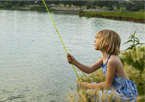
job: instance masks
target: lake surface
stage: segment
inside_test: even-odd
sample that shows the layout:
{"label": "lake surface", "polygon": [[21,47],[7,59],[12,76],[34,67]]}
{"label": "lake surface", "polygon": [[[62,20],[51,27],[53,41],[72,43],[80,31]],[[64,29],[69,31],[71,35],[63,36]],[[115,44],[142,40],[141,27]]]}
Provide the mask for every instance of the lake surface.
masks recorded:
{"label": "lake surface", "polygon": [[[0,10],[0,102],[67,102],[67,96],[71,91],[71,86],[75,91],[76,87],[76,82],[77,78],[73,69],[71,65],[67,63],[65,50],[64,49],[57,34],[52,22],[49,17],[48,13],[41,12],[25,11]],[[98,51],[94,51],[94,46],[95,34],[99,31],[103,29],[108,29],[115,30],[120,36],[122,40],[121,46],[121,50],[125,50],[130,44],[124,45],[122,44],[127,41],[128,37],[136,31],[136,36],[141,40],[139,41],[145,43],[145,28],[144,24],[136,23],[132,22],[112,20],[99,18],[92,18],[78,17],[78,15],[60,14],[51,13],[53,19],[68,51],[70,54],[74,55],[77,60],[87,65],[90,65],[97,61],[102,54]],[[77,73],[81,76],[81,71]]]}

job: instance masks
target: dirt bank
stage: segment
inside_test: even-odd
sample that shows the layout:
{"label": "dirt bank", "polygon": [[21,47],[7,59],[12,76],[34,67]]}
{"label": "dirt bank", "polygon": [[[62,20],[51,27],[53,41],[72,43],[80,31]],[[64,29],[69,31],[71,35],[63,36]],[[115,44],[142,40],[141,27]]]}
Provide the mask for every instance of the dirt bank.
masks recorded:
{"label": "dirt bank", "polygon": [[[90,17],[100,18],[104,18],[116,20],[127,21],[136,22],[141,23],[145,23],[145,19],[137,19],[126,17],[120,17],[106,16],[97,15],[93,15]],[[81,17],[85,16],[85,14],[79,14],[80,18]]]}

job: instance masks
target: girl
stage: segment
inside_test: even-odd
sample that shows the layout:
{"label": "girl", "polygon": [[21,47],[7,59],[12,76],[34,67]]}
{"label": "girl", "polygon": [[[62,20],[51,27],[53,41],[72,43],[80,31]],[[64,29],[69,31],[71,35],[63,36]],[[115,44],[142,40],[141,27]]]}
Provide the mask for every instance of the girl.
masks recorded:
{"label": "girl", "polygon": [[81,83],[81,86],[88,89],[98,89],[96,88],[102,89],[106,89],[111,88],[115,89],[116,93],[124,96],[120,98],[123,102],[124,101],[128,99],[132,102],[132,101],[136,101],[136,98],[138,95],[137,89],[135,83],[130,80],[129,79],[126,73],[123,68],[123,66],[118,56],[117,55],[119,54],[120,50],[120,45],[121,41],[120,37],[115,31],[109,30],[101,30],[96,34],[94,44],[95,50],[99,50],[101,51],[103,56],[95,63],[91,66],[87,66],[82,64],[75,59],[72,55],[68,54],[67,57],[68,63],[74,64],[77,67],[84,72],[89,74],[97,70],[102,67],[103,72],[106,78],[107,79],[103,82],[99,83],[89,83],[85,82]]}

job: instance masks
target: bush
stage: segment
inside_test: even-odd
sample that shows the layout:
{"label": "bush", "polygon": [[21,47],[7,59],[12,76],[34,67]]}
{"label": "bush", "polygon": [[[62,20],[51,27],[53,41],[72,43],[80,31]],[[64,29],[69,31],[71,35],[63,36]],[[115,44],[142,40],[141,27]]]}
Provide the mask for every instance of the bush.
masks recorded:
{"label": "bush", "polygon": [[126,10],[133,11],[139,11],[140,9],[144,9],[144,3],[142,2],[136,2],[132,3],[128,3],[126,7]]}
{"label": "bush", "polygon": [[0,5],[0,8],[4,8],[4,6],[2,5]]}
{"label": "bush", "polygon": [[129,65],[130,65],[134,68],[140,71],[140,73],[141,75],[145,68],[145,52],[144,54],[145,50],[145,46],[140,46],[138,47],[134,47],[132,50],[130,49],[121,53],[120,56],[120,58],[123,64],[126,63]]}
{"label": "bush", "polygon": [[120,6],[118,4],[117,7],[118,11],[120,8]]}
{"label": "bush", "polygon": [[140,8],[136,6],[134,6],[129,10],[132,11],[139,11]]}
{"label": "bush", "polygon": [[108,8],[110,9],[108,10],[114,10],[113,6],[112,6]]}
{"label": "bush", "polygon": [[[29,9],[33,10],[40,11],[46,11],[46,10],[45,6],[33,6]],[[49,7],[48,8],[49,10]]]}
{"label": "bush", "polygon": [[138,45],[142,45],[145,43],[140,43],[139,39],[135,36],[135,32],[136,33],[135,31],[134,34],[130,34],[132,35],[128,38],[128,41],[123,44],[132,43],[130,46],[130,48],[129,46],[123,54],[122,52],[122,55],[120,59],[121,59],[122,63],[126,63],[125,62],[129,65],[131,65],[135,68],[140,71],[140,75],[143,71],[145,66],[144,63],[145,65],[145,59],[144,61],[145,57],[145,52],[144,54],[145,50],[145,46],[141,46],[137,47]]}
{"label": "bush", "polygon": [[92,4],[90,8],[95,9],[97,8],[93,5]]}
{"label": "bush", "polygon": [[12,8],[12,4],[8,3],[6,3],[3,5],[7,8]]}
{"label": "bush", "polygon": [[144,9],[140,9],[139,12],[145,12],[145,10]]}
{"label": "bush", "polygon": [[79,12],[79,14],[83,13],[83,9],[80,9]]}
{"label": "bush", "polygon": [[95,4],[94,6],[93,2],[90,2],[86,4],[86,9],[91,9],[89,8],[96,9]]}

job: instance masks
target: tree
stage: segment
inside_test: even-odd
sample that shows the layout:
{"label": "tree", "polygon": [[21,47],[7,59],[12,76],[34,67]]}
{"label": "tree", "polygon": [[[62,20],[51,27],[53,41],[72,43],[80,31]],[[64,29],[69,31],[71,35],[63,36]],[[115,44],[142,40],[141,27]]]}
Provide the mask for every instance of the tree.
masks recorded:
{"label": "tree", "polygon": [[126,7],[126,10],[131,11],[139,11],[141,9],[145,9],[144,6],[144,2],[142,1],[131,1],[133,2],[128,3]]}
{"label": "tree", "polygon": [[133,6],[133,4],[132,3],[128,3],[126,7],[126,10],[130,11]]}
{"label": "tree", "polygon": [[60,1],[53,1],[52,3],[56,5],[59,5],[60,3]]}
{"label": "tree", "polygon": [[25,1],[19,1],[19,6],[25,6]]}
{"label": "tree", "polygon": [[86,9],[90,9],[91,7],[91,3],[87,3],[86,7],[87,5]]}
{"label": "tree", "polygon": [[66,7],[67,3],[68,5],[67,1],[62,1],[61,3]]}
{"label": "tree", "polygon": [[104,5],[103,1],[97,1],[96,6],[100,7],[101,9]]}

